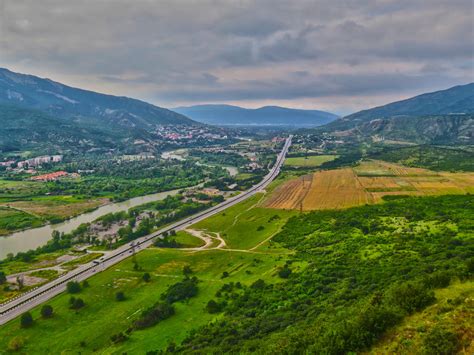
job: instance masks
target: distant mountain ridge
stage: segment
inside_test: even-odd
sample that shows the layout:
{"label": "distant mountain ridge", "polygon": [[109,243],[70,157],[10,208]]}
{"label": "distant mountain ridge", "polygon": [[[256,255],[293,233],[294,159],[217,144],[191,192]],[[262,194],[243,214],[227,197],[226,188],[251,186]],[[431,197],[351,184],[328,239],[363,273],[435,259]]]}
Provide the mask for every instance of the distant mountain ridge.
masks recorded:
{"label": "distant mountain ridge", "polygon": [[178,113],[135,99],[104,94],[72,87],[50,80],[30,75],[15,73],[7,69],[0,68],[0,103],[30,109],[35,109],[60,118],[67,119],[73,118],[77,120],[83,118],[93,118],[99,120],[101,124],[117,125],[125,127],[135,127],[143,129],[162,124],[182,124],[189,125],[195,122]]}
{"label": "distant mountain ridge", "polygon": [[321,128],[322,130],[339,135],[353,136],[362,139],[405,141],[417,143],[438,144],[474,144],[474,83],[460,85],[444,90],[423,94],[404,100],[362,111],[341,118]]}
{"label": "distant mountain ridge", "polygon": [[408,99],[395,102],[385,105],[361,111],[344,117],[332,123],[330,127],[347,128],[351,128],[361,123],[370,121],[374,119],[380,119],[389,118],[397,116],[419,116],[474,113],[474,83],[456,86],[448,89],[422,94]]}
{"label": "distant mountain ridge", "polygon": [[172,110],[185,115],[196,121],[207,124],[220,125],[274,125],[297,126],[318,126],[326,124],[335,120],[338,116],[328,112],[316,110],[308,110],[296,109],[274,106],[266,106],[255,109],[249,109],[231,105],[226,105],[211,104],[207,105],[200,105],[185,107],[177,107]]}

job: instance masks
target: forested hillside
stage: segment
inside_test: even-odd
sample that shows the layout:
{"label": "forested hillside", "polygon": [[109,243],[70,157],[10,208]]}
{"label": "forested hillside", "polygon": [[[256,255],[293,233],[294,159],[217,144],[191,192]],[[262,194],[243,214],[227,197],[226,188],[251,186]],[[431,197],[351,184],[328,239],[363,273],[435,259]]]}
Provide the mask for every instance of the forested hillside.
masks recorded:
{"label": "forested hillside", "polygon": [[[447,286],[452,282],[470,280],[474,271],[473,218],[474,198],[469,195],[417,198],[396,198],[379,205],[367,206],[340,211],[324,211],[311,213],[292,218],[273,241],[296,252],[294,259],[280,270],[281,283],[271,284],[260,280],[240,290],[231,284],[224,287],[216,294],[214,300],[224,312],[223,317],[191,334],[179,349],[183,352],[257,352],[262,349],[269,353],[298,353],[302,352],[336,354],[367,350],[389,329],[400,323],[408,315],[417,313],[436,301],[433,290]],[[431,328],[423,334],[424,348],[442,352],[435,335],[439,330]],[[455,341],[450,344],[450,352],[469,346],[456,334],[457,329],[446,329]],[[302,272],[292,272],[294,262],[307,265]]]}

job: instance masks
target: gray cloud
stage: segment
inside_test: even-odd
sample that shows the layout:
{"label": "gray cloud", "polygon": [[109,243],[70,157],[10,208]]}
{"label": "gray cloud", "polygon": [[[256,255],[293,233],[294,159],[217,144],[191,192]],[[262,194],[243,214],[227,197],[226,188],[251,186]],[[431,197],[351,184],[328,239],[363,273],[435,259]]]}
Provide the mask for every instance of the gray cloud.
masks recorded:
{"label": "gray cloud", "polygon": [[473,5],[471,0],[382,0],[304,0],[294,1],[278,0],[240,1],[206,0],[159,1],[93,0],[62,1],[56,0],[0,0],[0,65],[14,70],[32,73],[86,88],[147,99],[165,106],[203,102],[229,101],[254,106],[272,99],[275,104],[292,100],[296,106],[310,107],[314,102],[337,110],[344,100],[344,110],[356,110],[392,98],[405,97],[417,92],[439,89],[474,80],[473,65]]}

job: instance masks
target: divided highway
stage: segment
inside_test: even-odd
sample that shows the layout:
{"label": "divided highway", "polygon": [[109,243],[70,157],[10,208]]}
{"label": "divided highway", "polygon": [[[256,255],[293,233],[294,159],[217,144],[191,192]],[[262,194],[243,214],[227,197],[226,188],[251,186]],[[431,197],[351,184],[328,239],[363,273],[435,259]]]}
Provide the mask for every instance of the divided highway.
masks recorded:
{"label": "divided highway", "polygon": [[254,195],[258,192],[262,190],[276,178],[284,161],[291,143],[292,136],[290,135],[286,140],[282,151],[278,154],[276,162],[273,167],[263,180],[248,190],[221,203],[204,211],[186,218],[146,236],[140,238],[129,244],[119,247],[111,253],[99,259],[99,261],[94,261],[65,274],[49,283],[37,288],[31,290],[6,303],[0,305],[0,325],[4,324],[12,319],[57,295],[65,290],[67,282],[72,281],[82,281],[108,268],[130,256],[138,250],[152,246],[154,239],[171,230],[182,230],[189,226],[214,215]]}

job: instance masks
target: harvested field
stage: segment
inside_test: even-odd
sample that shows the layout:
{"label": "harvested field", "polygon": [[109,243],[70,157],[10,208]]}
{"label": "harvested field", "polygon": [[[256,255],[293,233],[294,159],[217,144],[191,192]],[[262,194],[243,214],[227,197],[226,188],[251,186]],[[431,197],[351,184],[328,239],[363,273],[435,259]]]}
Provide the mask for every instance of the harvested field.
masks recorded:
{"label": "harvested field", "polygon": [[317,172],[311,175],[288,181],[276,189],[267,199],[264,204],[266,207],[284,209],[300,209],[304,211],[324,209],[341,209],[371,203],[381,202],[383,197],[387,195],[434,195],[474,193],[474,173],[458,173],[434,172],[426,169],[410,168],[401,165],[379,161],[366,161],[356,167]]}
{"label": "harvested field", "polygon": [[303,210],[324,209],[331,209],[344,208],[358,205],[368,203],[370,197],[366,192],[358,180],[353,170],[349,169],[343,169],[324,171],[313,174],[312,184],[303,201]]}

